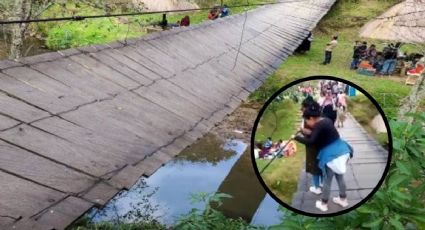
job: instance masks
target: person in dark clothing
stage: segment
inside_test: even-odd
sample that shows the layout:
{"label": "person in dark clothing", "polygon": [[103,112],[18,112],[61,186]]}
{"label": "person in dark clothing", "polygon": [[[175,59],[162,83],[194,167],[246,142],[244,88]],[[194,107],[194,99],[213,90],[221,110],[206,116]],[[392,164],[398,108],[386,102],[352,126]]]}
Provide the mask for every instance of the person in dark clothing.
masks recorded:
{"label": "person in dark clothing", "polygon": [[227,17],[230,13],[230,11],[227,5],[225,3],[221,9],[220,14],[219,16],[222,17]]}
{"label": "person in dark clothing", "polygon": [[309,32],[308,36],[304,39],[302,43],[299,45],[295,51],[295,53],[304,53],[310,50],[311,46],[312,36],[312,34],[313,33]]}
{"label": "person in dark clothing", "polygon": [[184,16],[180,22],[180,26],[190,26],[190,19],[188,15],[187,15],[185,16]]}
{"label": "person in dark clothing", "polygon": [[[339,197],[334,197],[333,202],[344,207],[348,206],[346,191],[346,187],[343,174],[335,173],[334,169],[330,168],[329,163],[336,158],[343,156],[344,158],[348,153],[352,154],[352,148],[345,142],[340,139],[340,136],[332,121],[327,118],[320,117],[320,107],[317,103],[311,105],[303,112],[303,116],[308,126],[312,128],[311,134],[308,136],[293,135],[292,138],[297,141],[308,146],[313,144],[319,151],[318,160],[319,158],[319,167],[324,175],[324,182],[323,193],[320,200],[316,201],[316,207],[322,211],[327,211],[328,209],[327,203],[329,199],[331,183],[334,175],[335,175],[339,189]],[[331,152],[335,150],[340,152]],[[324,168],[321,167],[324,163]]]}
{"label": "person in dark clothing", "polygon": [[[309,187],[309,191],[317,195],[322,193],[321,186],[320,188],[320,183],[322,179],[322,176],[320,168],[318,166],[317,155],[318,157],[318,150],[316,146],[312,145],[307,145],[305,146],[306,150],[306,159],[305,164],[306,172],[311,174],[312,176],[312,186]],[[308,96],[302,103],[302,107],[301,109],[303,113],[307,108],[316,103],[311,96]],[[305,121],[303,121],[302,126],[300,130],[303,135],[308,137],[311,133],[311,127],[308,126]],[[318,114],[320,114],[320,111],[318,111]]]}
{"label": "person in dark clothing", "polygon": [[397,48],[395,48],[393,44],[390,44],[383,49],[383,54],[384,60],[381,71],[380,72],[381,75],[390,75],[394,72],[396,64],[397,52]]}
{"label": "person in dark clothing", "polygon": [[368,49],[367,52],[367,59],[372,66],[375,64],[377,56],[377,52],[376,47],[373,43]]}
{"label": "person in dark clothing", "polygon": [[367,58],[367,50],[368,52],[367,46],[367,42],[365,41],[364,40],[359,48],[360,48],[360,58],[364,60],[365,59]]}
{"label": "person in dark clothing", "polygon": [[353,59],[351,63],[350,69],[357,69],[358,66],[360,62],[360,56],[361,58],[360,52],[360,48],[361,46],[359,41],[355,41],[355,44],[353,48],[353,55],[352,57]]}

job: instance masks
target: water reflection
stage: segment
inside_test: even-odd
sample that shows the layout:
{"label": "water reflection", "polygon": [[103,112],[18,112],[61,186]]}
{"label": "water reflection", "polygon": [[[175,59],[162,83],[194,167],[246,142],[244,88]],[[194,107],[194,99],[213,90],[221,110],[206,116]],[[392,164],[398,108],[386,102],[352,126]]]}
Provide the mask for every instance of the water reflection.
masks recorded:
{"label": "water reflection", "polygon": [[252,219],[251,224],[256,225],[265,226],[276,225],[282,222],[282,217],[283,215],[279,210],[280,205],[269,195],[267,194],[255,213]]}
{"label": "water reflection", "polygon": [[130,190],[121,194],[115,198],[100,212],[93,211],[92,214],[96,213],[94,221],[136,221],[133,214],[138,211],[144,215],[135,216],[140,220],[153,218],[166,225],[172,225],[180,215],[187,214],[193,207],[203,211],[205,203],[191,203],[191,194],[220,192],[232,195],[232,199],[224,199],[222,205],[218,209],[229,217],[242,218],[250,222],[255,213],[253,223],[263,224],[267,225],[276,223],[274,216],[280,216],[276,202],[268,197],[259,182],[253,170],[249,151],[246,144],[238,140],[231,140],[224,142],[214,135],[209,134],[185,150],[176,158],[165,165],[148,178],[143,178]]}
{"label": "water reflection", "polygon": [[[215,192],[226,177],[230,170],[245,150],[247,146],[244,142],[234,140],[214,146],[216,144],[217,139],[206,138],[206,144],[203,142],[195,144],[190,148],[185,150],[185,154],[178,157],[161,168],[153,175],[140,181],[129,191],[121,194],[108,204],[104,211],[103,215],[95,215],[94,221],[109,221],[123,216],[130,211],[134,209],[134,204],[141,199],[145,199],[153,209],[153,216],[163,223],[169,225],[175,222],[178,216],[189,212],[193,208],[203,209],[204,204],[192,204],[190,201],[190,195],[195,193],[206,192]],[[144,180],[149,189],[145,188],[141,191],[137,188],[142,186]],[[151,197],[146,197],[146,193],[152,192],[157,187],[156,191]],[[216,146],[222,146],[221,151]],[[209,156],[210,151],[212,156]]]}
{"label": "water reflection", "polygon": [[[227,160],[234,156],[238,152],[243,152],[244,150],[237,149],[239,146],[234,146],[234,148],[230,148],[230,144],[231,145],[237,145],[237,142],[228,142],[224,143],[220,138],[213,134],[207,134],[206,136],[195,143],[181,152],[176,159],[177,162],[185,162],[189,161],[193,163],[211,163],[213,166],[222,161]],[[247,147],[242,145],[238,148],[245,148]]]}

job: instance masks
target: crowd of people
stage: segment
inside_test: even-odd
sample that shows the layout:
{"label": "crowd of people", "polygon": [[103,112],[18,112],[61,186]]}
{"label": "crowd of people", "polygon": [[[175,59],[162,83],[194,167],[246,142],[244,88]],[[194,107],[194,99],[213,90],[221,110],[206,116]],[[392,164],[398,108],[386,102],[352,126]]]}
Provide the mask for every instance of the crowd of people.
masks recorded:
{"label": "crowd of people", "polygon": [[254,149],[255,158],[263,158],[270,159],[274,157],[288,157],[292,156],[296,154],[296,144],[292,141],[284,141],[281,139],[274,143],[273,142],[271,137],[268,137],[266,141],[262,144],[261,141],[256,143],[256,145]]}
{"label": "crowd of people", "polygon": [[209,11],[208,18],[210,20],[216,20],[214,19],[225,17],[229,15],[230,13],[230,11],[227,5],[225,4],[222,6],[217,6],[213,8]]}
{"label": "crowd of people", "polygon": [[375,44],[371,44],[369,47],[366,41],[361,42],[356,40],[353,49],[353,54],[350,69],[358,69],[359,67],[366,68],[372,68],[381,75],[391,75],[394,73],[397,61],[397,53],[401,43],[397,43],[396,45],[390,44],[383,49],[382,51],[378,51]]}
{"label": "crowd of people", "polygon": [[313,96],[308,93],[302,103],[302,111],[303,121],[300,130],[300,134],[294,135],[290,138],[306,145],[306,172],[312,174],[312,185],[308,190],[317,195],[321,195],[320,199],[316,201],[315,207],[324,212],[328,211],[328,203],[330,195],[330,190],[333,177],[335,177],[337,181],[339,189],[339,196],[333,197],[332,202],[346,208],[348,205],[344,175],[347,169],[347,165],[349,158],[353,157],[353,149],[347,142],[341,139],[338,130],[335,126],[336,118],[339,110],[344,114],[347,109],[346,100],[344,94],[344,85],[334,81],[321,81],[319,84],[320,98],[316,101]]}
{"label": "crowd of people", "polygon": [[[366,41],[361,42],[356,40],[353,49],[352,61],[350,67],[352,69],[364,69],[368,71],[373,75],[393,75],[398,68],[402,74],[417,74],[423,70],[423,59],[421,64],[421,59],[423,56],[413,53],[409,55],[400,51],[401,43],[399,42],[395,44],[390,43],[385,46],[382,50],[378,50],[375,44],[368,45]],[[402,70],[401,66],[405,66],[404,70]],[[419,63],[419,69],[417,68]]]}
{"label": "crowd of people", "polygon": [[[167,20],[166,14],[163,14],[163,16],[162,20],[159,25],[165,29],[170,28],[181,27],[185,27],[190,26],[190,16],[186,15],[180,20],[175,23],[169,23]],[[208,16],[207,16],[209,20],[214,20],[218,18],[226,17],[226,16],[230,15],[230,11],[227,5],[225,4],[222,6],[218,6],[214,7],[209,11]]]}
{"label": "crowd of people", "polygon": [[309,84],[302,86],[298,86],[298,92],[304,97],[312,97],[312,99],[319,103],[321,108],[322,114],[330,119],[336,124],[338,128],[343,126],[344,122],[346,118],[347,106],[346,94],[348,87],[344,83],[340,82],[327,80],[319,81],[317,88],[313,87]]}

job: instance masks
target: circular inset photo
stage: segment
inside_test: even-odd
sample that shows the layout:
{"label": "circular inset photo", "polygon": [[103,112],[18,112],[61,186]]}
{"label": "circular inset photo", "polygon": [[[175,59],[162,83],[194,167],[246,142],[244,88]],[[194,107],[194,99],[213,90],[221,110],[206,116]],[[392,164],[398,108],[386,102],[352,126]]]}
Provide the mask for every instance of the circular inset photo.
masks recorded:
{"label": "circular inset photo", "polygon": [[351,82],[335,77],[316,76],[306,78],[293,82],[276,92],[266,103],[261,110],[255,122],[251,139],[252,160],[255,170],[260,181],[270,195],[279,203],[289,209],[300,214],[311,216],[333,216],[342,214],[358,207],[369,199],[379,188],[383,181],[388,169],[392,150],[392,140],[388,122],[384,113],[375,100],[365,91]]}

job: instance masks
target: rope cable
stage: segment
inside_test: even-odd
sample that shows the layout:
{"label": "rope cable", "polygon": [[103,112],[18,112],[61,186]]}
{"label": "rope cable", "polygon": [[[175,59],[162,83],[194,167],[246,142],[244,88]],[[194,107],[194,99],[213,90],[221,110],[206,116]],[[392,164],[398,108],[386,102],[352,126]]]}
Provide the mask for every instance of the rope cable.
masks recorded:
{"label": "rope cable", "polygon": [[[64,21],[79,21],[87,19],[104,18],[114,17],[127,16],[149,15],[154,14],[174,13],[179,12],[186,12],[199,11],[215,9],[217,7],[208,7],[204,8],[195,8],[175,10],[153,11],[138,12],[132,13],[111,14],[95,15],[77,15],[68,17],[50,18],[31,19],[23,20],[0,20],[0,24],[6,24],[27,23],[41,22]],[[229,6],[226,8],[235,8],[253,6],[262,6],[289,3],[288,2],[281,2],[260,3],[250,4],[246,4]],[[300,0],[296,2],[301,2]]]}

